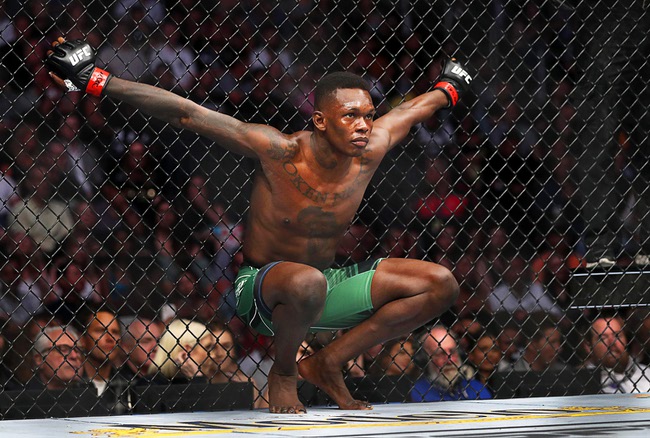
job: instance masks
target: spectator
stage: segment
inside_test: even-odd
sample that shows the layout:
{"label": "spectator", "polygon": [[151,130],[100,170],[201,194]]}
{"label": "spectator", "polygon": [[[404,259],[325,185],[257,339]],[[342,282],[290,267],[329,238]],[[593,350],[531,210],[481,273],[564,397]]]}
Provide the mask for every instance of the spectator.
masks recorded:
{"label": "spectator", "polygon": [[352,263],[352,264],[359,263],[368,259],[376,246],[376,240],[370,228],[362,223],[358,222],[350,225],[347,231],[340,241],[336,253],[336,263],[342,266]]}
{"label": "spectator", "polygon": [[153,235],[154,256],[157,267],[161,272],[162,276],[157,285],[165,296],[169,296],[172,292],[175,284],[178,280],[182,272],[182,270],[178,263],[178,259],[180,254],[180,246],[174,233],[175,226],[178,222],[178,215],[166,200],[160,198],[155,201],[154,207],[157,214],[157,219],[154,224]]}
{"label": "spectator", "polygon": [[437,157],[447,148],[456,143],[455,133],[456,129],[448,113],[440,113],[431,117],[418,126],[414,136],[414,140],[420,149],[424,150],[429,157]]}
{"label": "spectator", "polygon": [[110,183],[104,185],[102,189],[104,197],[111,203],[111,208],[115,210],[119,220],[127,224],[130,229],[135,231],[138,237],[144,238],[148,231],[145,225],[153,222],[149,216],[153,216],[152,203],[160,193],[162,182],[161,168],[154,155],[154,146],[148,144],[148,135],[138,135],[128,131],[124,131],[119,134],[114,146],[116,155],[122,153],[112,167],[109,165],[108,171]]}
{"label": "spectator", "polygon": [[484,387],[476,387],[460,373],[461,362],[457,343],[450,330],[443,326],[435,326],[426,333],[422,343],[422,347],[428,358],[425,376],[417,380],[411,394],[411,400],[417,402],[449,401],[455,400],[491,398],[492,394]]}
{"label": "spectator", "polygon": [[53,288],[53,293],[49,294],[46,307],[51,314],[64,324],[69,324],[76,318],[78,313],[82,311],[85,306],[89,305],[93,307],[102,301],[102,296],[93,284],[85,277],[83,268],[74,262],[66,262],[63,266],[59,268],[57,278]]}
{"label": "spectator", "polygon": [[79,335],[75,328],[55,325],[44,328],[34,339],[34,351],[33,358],[36,371],[36,379],[31,379],[26,389],[61,389],[80,386],[84,385],[82,364],[83,355],[78,346]]}
{"label": "spectator", "polygon": [[[578,140],[571,143],[571,153],[577,158],[575,171],[579,182],[578,191],[581,201],[580,209],[588,227],[585,237],[587,261],[608,266],[614,264],[621,251],[626,250],[628,256],[647,255],[650,224],[647,212],[649,203],[647,187],[648,171],[650,113],[647,106],[650,69],[647,60],[650,53],[650,9],[647,1],[634,0],[630,1],[572,1],[567,3],[575,9],[577,45],[582,51],[577,59],[575,71],[578,75],[573,100],[580,103],[573,124]],[[629,154],[631,159],[626,169],[621,169],[617,162],[624,152],[618,137],[622,131],[629,133]],[[641,257],[639,263],[648,264],[648,257]],[[630,246],[629,237],[639,241]]]}
{"label": "spectator", "polygon": [[161,2],[156,0],[120,0],[119,2],[115,2],[111,10],[111,16],[117,21],[123,20],[124,18],[138,13],[143,14],[142,20],[150,27],[155,27],[160,25],[164,20],[167,14],[167,11],[165,7],[165,2]]}
{"label": "spectator", "polygon": [[521,332],[519,324],[518,324],[508,316],[508,320],[501,329],[497,337],[497,343],[501,351],[502,357],[498,367],[499,371],[510,370],[519,359],[520,356]]}
{"label": "spectator", "polygon": [[249,382],[250,380],[241,370],[237,363],[237,352],[234,337],[231,331],[225,325],[218,323],[210,325],[210,330],[216,339],[214,347],[209,352],[209,356],[212,361],[208,363],[212,368],[207,374],[211,383],[225,383],[230,381],[241,382]]}
{"label": "spectator", "polygon": [[638,363],[629,355],[627,335],[624,330],[624,320],[618,316],[599,316],[593,320],[585,337],[585,348],[587,353],[586,368],[592,369],[600,374],[601,392],[609,394],[614,393],[645,393],[650,392],[650,369],[646,366]]}
{"label": "spectator", "polygon": [[511,240],[517,248],[526,245],[539,245],[541,238],[539,231],[540,221],[544,214],[535,203],[535,197],[540,191],[539,162],[531,155],[524,156],[517,151],[523,140],[516,132],[512,131],[497,145],[497,150],[490,154],[481,174],[487,186],[487,190],[481,197],[482,208],[490,212],[490,216],[507,230]]}
{"label": "spectator", "polygon": [[562,317],[562,310],[546,292],[540,283],[531,281],[526,260],[513,247],[505,250],[500,256],[504,259],[502,263],[505,271],[501,273],[501,281],[491,293],[487,300],[487,305],[493,313],[505,311],[519,321],[523,321],[527,315],[536,312],[546,312],[558,318]]}
{"label": "spectator", "polygon": [[35,243],[27,236],[20,237],[14,235],[12,239],[18,240],[17,248],[13,250],[11,256],[8,257],[0,252],[0,316],[5,316],[12,323],[20,327],[26,326],[32,318],[43,310],[43,300],[50,290],[50,282],[45,271],[45,261],[43,255],[35,249]]}
{"label": "spectator", "polygon": [[556,323],[543,315],[535,315],[539,317],[529,317],[526,322],[524,328],[524,333],[528,332],[528,342],[524,349],[522,354],[513,366],[513,371],[524,371],[543,372],[548,370],[553,371],[560,371],[568,366],[560,361],[560,355],[562,351],[563,340],[563,336]]}
{"label": "spectator", "polygon": [[197,174],[190,177],[182,192],[182,196],[177,197],[178,203],[176,211],[183,212],[176,230],[177,230],[179,241],[184,242],[189,239],[192,234],[198,237],[208,234],[215,226],[221,222],[224,215],[223,207],[216,202],[214,197],[209,191],[207,186],[208,182],[206,178]]}
{"label": "spectator", "polygon": [[201,308],[209,305],[204,301],[208,295],[206,290],[201,289],[197,276],[191,271],[185,269],[180,275],[171,294],[167,300],[167,304],[171,304],[176,308],[176,318],[190,319],[194,317],[200,312]]}
{"label": "spectator", "polygon": [[162,379],[156,379],[149,376],[153,371],[153,359],[157,353],[158,349],[158,343],[162,333],[162,329],[161,324],[155,322],[148,318],[134,315],[117,318],[121,328],[121,335],[119,341],[119,347],[125,355],[126,360],[119,368],[118,374],[131,385],[137,385],[155,383],[162,383]]}
{"label": "spectator", "polygon": [[53,254],[62,242],[67,238],[74,226],[74,219],[69,203],[65,203],[52,199],[52,187],[48,179],[48,170],[39,165],[30,168],[23,183],[24,195],[21,200],[11,208],[9,231],[15,233],[28,235],[37,245],[40,250],[47,254]]}
{"label": "spectator", "polygon": [[0,227],[3,231],[8,226],[11,208],[15,204],[21,199],[18,195],[16,182],[13,176],[13,171],[10,165],[2,163],[0,166]]}
{"label": "spectator", "polygon": [[470,346],[475,344],[480,336],[485,332],[486,328],[492,317],[493,316],[486,312],[479,312],[475,313],[469,313],[458,317],[452,326],[451,330],[455,338],[458,342],[461,353],[468,353],[470,350]]}
{"label": "spectator", "polygon": [[154,32],[154,38],[151,39],[151,44],[155,54],[150,66],[151,71],[155,71],[162,67],[163,71],[171,73],[175,83],[171,85],[175,92],[176,90],[175,84],[180,88],[180,91],[187,93],[192,89],[198,76],[198,67],[195,61],[197,56],[190,45],[183,44],[182,40],[183,36],[176,23],[171,20],[165,20],[157,26],[157,32]]}
{"label": "spectator", "polygon": [[78,114],[73,113],[65,118],[58,131],[56,139],[50,142],[46,147],[47,154],[46,159],[53,161],[47,165],[51,169],[48,178],[56,188],[57,195],[63,202],[80,197],[89,201],[97,193],[97,186],[102,176],[98,166],[98,153],[81,139],[81,130],[83,121]]}
{"label": "spectator", "polygon": [[420,250],[416,233],[409,229],[396,225],[391,225],[385,233],[381,240],[377,251],[374,257],[386,257],[413,258],[417,259],[421,258]]}
{"label": "spectator", "polygon": [[479,262],[486,266],[485,272],[488,277],[486,279],[492,287],[489,291],[491,293],[494,288],[500,281],[503,273],[507,268],[507,261],[501,254],[510,249],[509,243],[511,239],[505,227],[497,223],[489,223],[485,228],[483,233],[484,241],[480,243],[480,255]]}
{"label": "spectator", "polygon": [[202,243],[195,239],[191,239],[185,245],[185,251],[190,261],[190,271],[198,277],[199,287],[207,293],[206,303],[201,309],[200,318],[207,321],[211,319],[217,313],[220,320],[228,322],[235,316],[236,299],[233,287],[233,283],[243,262],[243,254],[241,250],[236,250],[232,256],[232,262],[222,268],[216,262],[217,257],[212,258],[204,251]]}
{"label": "spectator", "polygon": [[[275,345],[272,338],[258,335],[255,339],[256,344],[254,348],[250,348],[248,354],[240,360],[239,365],[244,374],[251,378],[257,388],[264,392],[266,389],[270,370],[275,360]],[[250,331],[245,328],[242,330],[243,336],[250,335]],[[236,317],[232,322],[239,321]],[[248,341],[244,336],[244,342]],[[239,344],[242,345],[241,339]]]}
{"label": "spectator", "polygon": [[199,380],[205,380],[209,374],[212,366],[210,363],[209,352],[213,350],[217,341],[216,338],[204,324],[186,319],[176,319],[171,322],[161,336],[158,349],[153,359],[153,369],[173,383],[188,383]]}
{"label": "spectator", "polygon": [[570,298],[568,289],[568,285],[572,271],[581,266],[582,261],[580,256],[572,250],[570,245],[565,236],[555,230],[551,230],[546,237],[545,245],[542,251],[532,260],[531,267],[531,274],[533,282],[539,282],[549,293],[556,303],[565,309],[570,306]]}
{"label": "spectator", "polygon": [[103,309],[98,311],[85,310],[78,320],[82,329],[81,345],[85,355],[85,360],[83,365],[84,376],[90,380],[97,391],[98,396],[106,400],[114,400],[119,395],[115,392],[120,390],[118,379],[114,379],[117,373],[117,366],[121,363],[118,345],[120,337],[120,328],[115,314],[111,311]]}
{"label": "spectator", "polygon": [[485,398],[494,398],[494,392],[489,386],[490,379],[497,369],[501,359],[502,354],[497,342],[496,336],[486,331],[475,339],[477,340],[468,346],[467,363],[463,367],[463,373],[468,380],[468,386],[475,388],[477,393],[482,395],[478,398],[484,398],[485,393],[490,393],[490,397]]}
{"label": "spectator", "polygon": [[148,66],[151,62],[153,58],[151,49],[144,45],[144,35],[140,32],[134,32],[135,25],[129,17],[125,17],[112,30],[109,35],[109,40],[107,44],[103,44],[97,56],[107,68],[125,78],[144,81],[150,80]]}
{"label": "spectator", "polygon": [[427,225],[431,234],[435,235],[441,228],[452,222],[458,224],[464,223],[470,217],[472,209],[471,198],[458,190],[454,174],[450,160],[442,155],[427,161],[425,180],[426,184],[423,188],[423,193],[413,200],[413,208],[420,222]]}
{"label": "spectator", "polygon": [[419,372],[415,363],[415,346],[412,338],[398,338],[385,343],[375,361],[371,367],[371,373],[374,377],[379,378],[384,375],[389,376],[405,376],[415,381]]}

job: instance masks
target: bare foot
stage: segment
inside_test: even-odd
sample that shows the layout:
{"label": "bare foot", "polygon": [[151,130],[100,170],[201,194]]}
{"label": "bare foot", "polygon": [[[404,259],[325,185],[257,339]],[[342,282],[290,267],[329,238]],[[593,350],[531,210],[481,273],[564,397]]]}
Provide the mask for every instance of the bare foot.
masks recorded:
{"label": "bare foot", "polygon": [[326,364],[328,363],[320,352],[301,360],[298,364],[299,372],[302,377],[326,392],[329,397],[338,405],[340,409],[349,410],[372,410],[372,406],[367,402],[354,399],[345,384],[341,368]]}
{"label": "bare foot", "polygon": [[270,371],[268,377],[269,410],[271,413],[292,414],[298,414],[307,413],[304,405],[299,401],[297,393],[297,375],[283,375]]}

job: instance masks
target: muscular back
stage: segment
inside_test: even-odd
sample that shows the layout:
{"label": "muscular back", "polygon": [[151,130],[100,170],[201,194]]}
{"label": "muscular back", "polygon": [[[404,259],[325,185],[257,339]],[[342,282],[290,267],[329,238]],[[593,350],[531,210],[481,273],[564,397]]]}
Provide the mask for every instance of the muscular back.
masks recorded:
{"label": "muscular back", "polygon": [[255,175],[244,247],[244,253],[248,259],[260,265],[279,260],[301,262],[322,269],[329,267],[333,262],[337,246],[359,206],[366,188],[381,159],[379,148],[373,148],[372,138],[363,155],[349,159],[347,163],[339,163],[335,166],[319,158],[311,146],[311,132],[303,131],[292,136],[286,137],[286,141],[271,142],[269,149],[259,156],[260,161]]}

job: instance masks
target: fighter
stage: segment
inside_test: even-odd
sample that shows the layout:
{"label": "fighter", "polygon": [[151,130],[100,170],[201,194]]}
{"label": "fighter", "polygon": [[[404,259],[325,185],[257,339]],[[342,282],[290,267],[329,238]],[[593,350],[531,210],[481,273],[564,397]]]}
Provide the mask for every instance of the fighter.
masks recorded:
{"label": "fighter", "polygon": [[[208,138],[232,152],[257,159],[245,234],[243,252],[246,260],[235,283],[239,316],[258,332],[274,336],[276,357],[268,378],[270,413],[306,413],[297,393],[298,369],[302,377],[324,390],[341,409],[358,410],[373,409],[369,403],[354,399],[344,383],[342,368],[351,359],[377,344],[412,331],[427,323],[452,305],[458,294],[458,284],[450,270],[430,262],[411,259],[378,259],[340,269],[332,269],[337,246],[359,207],[365,190],[384,156],[408,135],[410,128],[433,115],[437,110],[455,105],[461,93],[469,88],[472,77],[461,64],[452,59],[445,61],[439,80],[430,91],[405,102],[377,118],[368,83],[358,76],[347,72],[330,73],[321,79],[315,89],[313,130],[286,134],[270,126],[246,123],[202,106],[160,88],[118,78],[95,65],[95,51],[87,42],[58,39],[47,53],[45,62],[54,81],[60,86],[125,102],[150,115],[179,128],[190,130]],[[350,330],[316,353],[296,364],[296,353],[308,331],[344,329]]]}

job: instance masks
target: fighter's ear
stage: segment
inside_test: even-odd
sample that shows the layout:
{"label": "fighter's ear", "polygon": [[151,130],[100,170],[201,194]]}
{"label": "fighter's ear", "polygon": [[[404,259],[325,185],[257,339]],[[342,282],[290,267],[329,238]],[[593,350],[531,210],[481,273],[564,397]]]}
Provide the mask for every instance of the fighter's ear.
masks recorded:
{"label": "fighter's ear", "polygon": [[313,116],[312,114],[312,119],[314,126],[315,129],[321,131],[325,131],[326,127],[326,120],[323,113],[320,111],[314,111]]}

